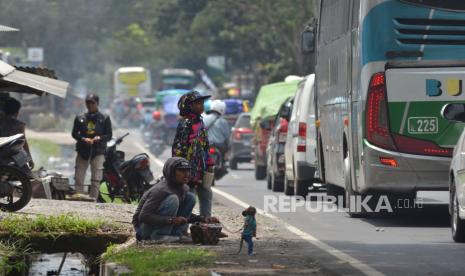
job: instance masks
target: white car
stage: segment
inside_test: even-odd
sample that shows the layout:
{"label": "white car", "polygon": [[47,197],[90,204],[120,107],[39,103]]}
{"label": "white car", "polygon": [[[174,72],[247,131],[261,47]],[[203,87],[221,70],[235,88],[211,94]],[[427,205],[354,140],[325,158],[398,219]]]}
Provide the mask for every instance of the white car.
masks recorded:
{"label": "white car", "polygon": [[[452,239],[457,242],[465,242],[465,129],[461,135],[454,149],[450,170],[450,200],[449,211],[451,215]],[[445,106],[442,111],[442,116],[446,119],[452,121],[465,123],[465,104],[459,103],[453,103]],[[458,123],[455,127],[459,127]]]}
{"label": "white car", "polygon": [[305,197],[315,181],[315,174],[317,166],[316,149],[316,138],[315,111],[315,92],[314,88],[315,78],[315,74],[310,74],[300,83],[294,99],[294,103],[288,127],[285,148],[285,168],[284,191],[287,196],[293,194]]}

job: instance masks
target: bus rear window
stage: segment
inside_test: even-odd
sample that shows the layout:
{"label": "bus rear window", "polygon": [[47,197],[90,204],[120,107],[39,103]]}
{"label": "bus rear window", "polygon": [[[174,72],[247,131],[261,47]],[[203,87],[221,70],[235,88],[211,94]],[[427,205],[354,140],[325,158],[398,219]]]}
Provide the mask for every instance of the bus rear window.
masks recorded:
{"label": "bus rear window", "polygon": [[465,1],[457,0],[400,0],[403,2],[419,5],[432,8],[444,9],[448,10],[461,11],[465,11]]}

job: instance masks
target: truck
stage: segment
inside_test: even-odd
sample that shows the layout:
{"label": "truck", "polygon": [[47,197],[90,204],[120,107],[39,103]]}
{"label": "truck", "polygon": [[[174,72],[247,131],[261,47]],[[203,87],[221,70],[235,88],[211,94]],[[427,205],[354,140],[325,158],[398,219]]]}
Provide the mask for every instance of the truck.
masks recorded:
{"label": "truck", "polygon": [[447,103],[464,102],[465,58],[465,5],[463,1],[401,0],[321,0],[319,4],[319,17],[315,24],[307,27],[302,34],[302,49],[308,53],[314,53],[315,61],[318,139],[318,175],[326,183],[328,195],[341,196],[349,208],[348,213],[353,217],[364,216],[370,211],[366,208],[352,208],[356,200],[362,200],[370,195],[375,199],[383,195],[387,196],[392,207],[396,208],[394,199],[406,199],[413,202],[418,191],[447,191],[449,187],[449,168],[452,152],[463,128],[463,124],[442,119],[440,112]]}

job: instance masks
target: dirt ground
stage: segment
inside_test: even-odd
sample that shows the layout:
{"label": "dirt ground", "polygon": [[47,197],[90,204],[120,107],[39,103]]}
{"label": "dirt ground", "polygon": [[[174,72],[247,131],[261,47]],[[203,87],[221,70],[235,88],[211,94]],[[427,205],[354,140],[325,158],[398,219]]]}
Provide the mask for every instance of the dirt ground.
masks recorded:
{"label": "dirt ground", "polygon": [[[312,258],[312,253],[309,249],[309,244],[303,241],[292,238],[291,233],[266,217],[257,215],[257,232],[258,240],[254,240],[256,256],[251,257],[247,255],[247,247],[245,243],[240,254],[236,254],[239,248],[240,232],[235,232],[241,228],[243,221],[241,208],[225,201],[218,196],[214,201],[213,212],[221,221],[225,227],[224,232],[230,236],[222,239],[217,246],[202,246],[189,243],[169,245],[175,247],[182,246],[203,247],[216,253],[217,257],[213,267],[207,268],[208,274],[215,275],[333,275],[330,271],[322,268]],[[127,227],[128,231],[132,231],[131,219],[136,206],[125,204],[105,204],[88,202],[33,199],[25,208],[17,212],[30,215],[40,214],[47,215],[54,215],[64,213],[76,214],[85,218],[99,218],[121,223]]]}

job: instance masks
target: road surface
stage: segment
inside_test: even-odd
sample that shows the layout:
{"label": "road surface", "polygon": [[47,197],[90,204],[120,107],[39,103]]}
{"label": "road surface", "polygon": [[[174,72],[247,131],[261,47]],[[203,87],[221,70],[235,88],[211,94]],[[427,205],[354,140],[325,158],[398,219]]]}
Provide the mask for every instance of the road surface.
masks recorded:
{"label": "road surface", "polygon": [[[273,217],[293,231],[290,235],[297,234],[303,238],[301,243],[308,244],[309,249],[319,249],[310,251],[314,259],[324,266],[332,267],[336,264],[347,264],[353,267],[342,266],[334,271],[344,274],[425,275],[465,275],[465,245],[454,243],[451,238],[449,217],[446,205],[424,205],[420,208],[401,214],[393,215],[375,216],[361,219],[351,218],[344,212],[310,212],[304,207],[297,207],[295,212],[284,212],[270,213]],[[266,196],[283,197],[283,193],[277,193],[267,190],[265,181],[258,181],[254,179],[253,164],[239,164],[239,170],[232,171],[222,179],[216,183],[214,196],[219,197],[226,195],[236,203],[256,206],[261,209],[265,209]],[[136,132],[126,144],[126,149],[135,153],[144,146]],[[152,168],[156,175],[161,173],[161,166],[164,160],[170,156],[167,149],[162,156],[154,157],[158,160],[152,163]],[[311,207],[316,208],[317,201],[308,201]],[[324,192],[311,194],[323,196]]]}

